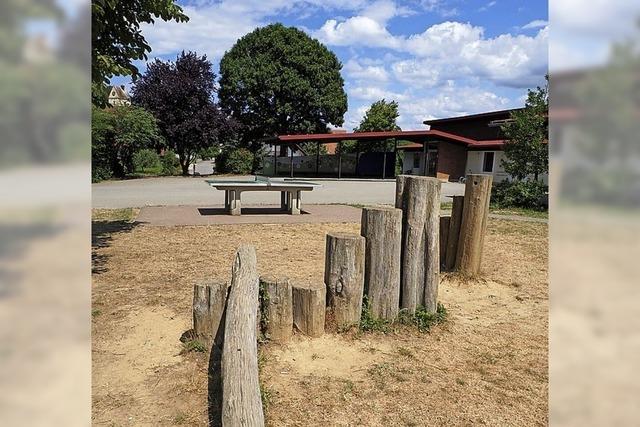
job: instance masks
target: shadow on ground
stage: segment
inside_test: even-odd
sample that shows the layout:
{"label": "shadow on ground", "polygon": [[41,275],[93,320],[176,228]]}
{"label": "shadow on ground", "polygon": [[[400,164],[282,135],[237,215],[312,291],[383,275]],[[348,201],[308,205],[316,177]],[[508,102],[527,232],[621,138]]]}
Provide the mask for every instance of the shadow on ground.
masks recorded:
{"label": "shadow on ground", "polygon": [[[248,215],[289,215],[288,212],[281,209],[277,207],[245,207],[241,209],[241,215],[247,216]],[[198,211],[201,216],[228,216],[229,214],[227,210],[223,208],[198,208]],[[301,209],[300,214],[305,215],[310,213]]]}
{"label": "shadow on ground", "polygon": [[121,220],[117,221],[92,221],[92,274],[100,274],[106,271],[106,262],[108,258],[106,255],[97,253],[97,250],[101,248],[108,247],[112,239],[114,234],[131,231],[134,228],[140,223]]}

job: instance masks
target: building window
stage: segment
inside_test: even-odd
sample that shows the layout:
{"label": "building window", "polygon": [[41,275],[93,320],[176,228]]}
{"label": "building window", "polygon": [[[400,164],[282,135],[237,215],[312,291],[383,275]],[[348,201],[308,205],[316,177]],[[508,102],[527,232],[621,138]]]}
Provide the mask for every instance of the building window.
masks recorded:
{"label": "building window", "polygon": [[490,173],[494,172],[493,171],[494,157],[495,152],[485,152],[484,155],[483,168],[483,172]]}
{"label": "building window", "polygon": [[418,169],[420,166],[420,155],[417,153],[413,153],[413,167],[414,169]]}

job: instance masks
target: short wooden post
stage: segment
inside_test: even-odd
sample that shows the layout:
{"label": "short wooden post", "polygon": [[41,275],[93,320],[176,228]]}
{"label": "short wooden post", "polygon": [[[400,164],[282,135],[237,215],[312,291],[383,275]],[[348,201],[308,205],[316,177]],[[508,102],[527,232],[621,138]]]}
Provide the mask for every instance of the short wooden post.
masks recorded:
{"label": "short wooden post", "polygon": [[311,337],[319,337],[324,333],[325,319],[326,291],[326,287],[306,288],[293,285],[292,291],[293,297],[293,316],[294,326],[303,333]]}
{"label": "short wooden post", "polygon": [[439,244],[440,252],[440,263],[441,271],[445,270],[444,269],[444,264],[446,257],[446,248],[447,248],[449,232],[451,216],[445,215],[447,216],[440,216],[440,221],[439,230],[440,240]]}
{"label": "short wooden post", "polygon": [[365,262],[365,290],[371,310],[372,315],[377,318],[388,319],[394,319],[398,314],[400,298],[400,274],[402,231],[402,210],[389,207],[366,207],[362,209],[361,234],[366,239]]}
{"label": "short wooden post", "polygon": [[194,289],[193,308],[192,312],[193,318],[193,330],[195,339],[202,343],[209,349],[212,345],[220,324],[226,303],[227,293],[228,287],[227,283],[211,281],[203,283],[195,284]]}
{"label": "short wooden post", "polygon": [[272,276],[260,276],[260,283],[263,293],[262,307],[263,315],[266,321],[264,328],[264,332],[267,338],[274,341],[282,343],[287,341],[292,337],[293,329],[292,288],[289,279],[285,278],[278,279]]}
{"label": "short wooden post", "polygon": [[264,426],[264,419],[258,375],[257,342],[257,332],[256,327],[259,285],[258,281],[256,253],[254,247],[249,245],[241,245],[237,251],[232,269],[232,277],[225,322],[224,342],[221,365],[223,398],[222,411],[222,426]]}
{"label": "short wooden post", "polygon": [[466,179],[464,203],[458,248],[456,259],[456,269],[462,273],[469,275],[475,275],[479,273],[481,264],[483,244],[486,231],[492,184],[492,175],[480,174],[468,174]]}
{"label": "short wooden post", "polygon": [[445,261],[444,260],[445,269],[449,271],[453,270],[455,266],[456,256],[458,247],[464,202],[464,196],[453,196],[452,210],[447,243]]}
{"label": "short wooden post", "polygon": [[329,233],[326,237],[326,245],[324,279],[326,290],[326,300],[327,306],[332,313],[338,328],[358,324],[360,320],[364,287],[365,249],[365,238],[359,235],[350,233]]}
{"label": "short wooden post", "polygon": [[401,306],[412,314],[418,306],[423,305],[429,312],[435,312],[437,305],[437,294],[440,266],[439,257],[440,253],[439,242],[440,182],[437,178],[417,176],[405,176],[403,186],[396,186],[396,201],[400,201],[403,210],[402,249]]}

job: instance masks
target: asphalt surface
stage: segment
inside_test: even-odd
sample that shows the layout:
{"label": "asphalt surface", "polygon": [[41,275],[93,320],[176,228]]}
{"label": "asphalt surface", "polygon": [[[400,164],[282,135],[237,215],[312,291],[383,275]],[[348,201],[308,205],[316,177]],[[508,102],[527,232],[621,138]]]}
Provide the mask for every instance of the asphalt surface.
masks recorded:
{"label": "asphalt surface", "polygon": [[[117,208],[155,206],[182,206],[218,207],[224,205],[224,192],[213,189],[205,183],[205,179],[226,179],[233,180],[254,178],[247,176],[243,177],[232,176],[228,177],[163,177],[101,182],[92,185],[92,208]],[[303,192],[302,199],[303,209],[306,204],[363,204],[393,204],[395,199],[395,180],[330,180],[307,178],[300,179],[321,183],[322,187],[309,192]],[[280,194],[276,192],[247,192],[242,194],[242,206],[276,205],[280,203]],[[450,195],[464,195],[464,185],[456,183],[442,183],[442,201],[450,201]]]}

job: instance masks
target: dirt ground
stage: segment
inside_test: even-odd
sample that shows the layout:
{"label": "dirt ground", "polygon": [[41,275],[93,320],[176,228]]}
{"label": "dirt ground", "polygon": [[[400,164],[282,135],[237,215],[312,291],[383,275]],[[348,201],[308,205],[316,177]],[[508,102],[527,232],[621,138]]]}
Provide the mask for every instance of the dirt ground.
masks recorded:
{"label": "dirt ground", "polygon": [[[448,321],[423,334],[407,326],[388,334],[379,333],[328,335],[314,340],[298,335],[287,347],[270,344],[261,346],[261,372],[268,425],[278,426],[513,425],[547,425],[548,342],[547,225],[542,223],[490,220],[481,277],[466,280],[454,275],[443,275],[439,296],[449,312]],[[93,424],[98,425],[207,425],[207,354],[195,352],[182,353],[181,335],[191,327],[191,304],[193,283],[210,278],[229,280],[233,252],[242,241],[256,245],[260,273],[281,275],[312,285],[322,285],[325,239],[327,231],[359,232],[359,224],[303,224],[161,227],[136,226],[120,218],[114,221],[103,215],[94,215],[92,320],[93,362]]]}

